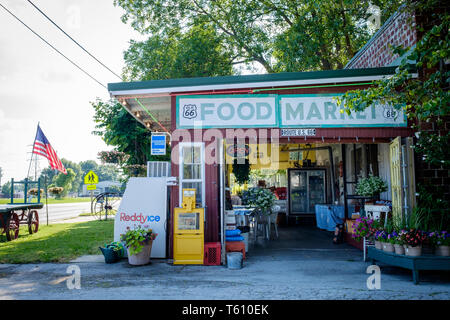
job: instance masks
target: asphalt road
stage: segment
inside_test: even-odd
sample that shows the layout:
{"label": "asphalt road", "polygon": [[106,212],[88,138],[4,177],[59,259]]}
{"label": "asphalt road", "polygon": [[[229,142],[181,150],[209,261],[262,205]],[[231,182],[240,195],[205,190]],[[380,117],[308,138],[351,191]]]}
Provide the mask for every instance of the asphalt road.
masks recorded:
{"label": "asphalt road", "polygon": [[[48,213],[49,223],[55,222],[59,222],[65,220],[77,217],[82,213],[89,213],[91,209],[90,208],[91,205],[90,202],[81,202],[77,203],[55,204],[48,204]],[[46,223],[47,219],[47,212],[45,204],[44,207],[38,211],[40,223]]]}

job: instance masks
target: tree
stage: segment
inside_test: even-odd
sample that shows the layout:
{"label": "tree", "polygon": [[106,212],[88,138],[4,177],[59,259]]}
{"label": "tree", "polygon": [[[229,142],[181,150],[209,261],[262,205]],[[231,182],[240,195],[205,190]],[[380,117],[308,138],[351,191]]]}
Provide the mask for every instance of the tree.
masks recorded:
{"label": "tree", "polygon": [[113,165],[100,165],[98,168],[98,174],[97,172],[100,181],[118,181],[119,179],[118,169]]}
{"label": "tree", "polygon": [[[448,147],[450,140],[450,132],[446,130],[444,120],[450,116],[449,76],[450,77],[449,65],[444,62],[450,58],[450,39],[448,30],[450,29],[450,17],[443,4],[440,9],[438,5],[440,1],[429,0],[427,1],[413,1],[403,9],[420,16],[426,13],[430,18],[428,31],[422,26],[418,27],[423,35],[409,55],[404,59],[393,77],[378,81],[371,87],[365,90],[355,90],[347,92],[340,100],[349,114],[352,110],[361,111],[375,103],[379,102],[392,105],[398,110],[403,109],[407,116],[414,124],[414,128],[418,130],[418,140],[415,146],[416,151],[422,154],[425,160],[431,164],[439,167],[450,168],[450,151]],[[443,130],[423,130],[425,124],[436,122],[436,127]],[[409,48],[399,48],[394,48],[394,53],[405,54]],[[413,73],[419,72],[419,78],[413,79]],[[410,65],[408,61],[416,61],[416,67]]]}
{"label": "tree", "polygon": [[[448,12],[448,6],[444,1],[434,0],[412,1],[403,9],[415,14],[418,34],[418,42],[409,55],[404,59],[392,77],[378,81],[371,87],[365,90],[355,90],[346,93],[340,100],[348,112],[352,110],[361,111],[373,104],[379,102],[391,105],[398,110],[403,109],[416,131],[416,140],[414,146],[419,161],[416,165],[420,166],[421,163],[445,170],[450,170],[450,132],[446,126],[450,119],[450,97],[449,93],[450,71],[450,39],[449,35],[450,25],[450,16]],[[437,212],[448,216],[448,189],[427,184],[418,186],[420,193],[418,204],[418,208]],[[409,48],[396,47],[393,52],[406,56]],[[409,61],[416,61],[415,66],[410,66]],[[419,77],[413,79],[413,73],[418,73]]]}
{"label": "tree", "polygon": [[1,190],[4,195],[9,196],[10,196],[11,192],[11,182],[9,181],[7,182],[3,185]]}
{"label": "tree", "polygon": [[93,160],[87,160],[85,161],[81,161],[79,164],[81,168],[83,175],[83,177],[91,170],[95,172],[98,171],[98,164]]}
{"label": "tree", "polygon": [[76,178],[76,174],[72,168],[67,168],[67,174],[60,173],[56,176],[55,181],[56,186],[64,188],[63,192],[56,197],[61,198],[62,198],[66,197],[69,191],[72,190],[72,185]]}
{"label": "tree", "polygon": [[41,183],[44,184],[46,180],[47,185],[50,185],[53,181],[57,174],[56,172],[57,172],[56,170],[52,169],[49,167],[46,168],[42,170],[40,175]]}
{"label": "tree", "polygon": [[115,146],[117,150],[130,155],[127,164],[144,164],[149,158],[151,138],[151,132],[138,122],[118,103],[111,100],[107,102],[97,99],[92,105],[95,111],[94,120],[97,130],[92,133],[99,136],[104,140],[107,145]]}
{"label": "tree", "polygon": [[180,30],[187,30],[205,23],[215,30],[216,34],[224,39],[225,47],[234,63],[245,63],[258,62],[268,72],[315,70],[341,68],[371,36],[373,32],[367,22],[371,14],[369,10],[370,5],[375,5],[381,8],[382,19],[388,18],[404,1],[397,2],[385,0],[363,1],[348,0],[328,1],[258,0],[234,0],[226,1],[204,0],[115,0],[114,3],[124,9],[125,13],[122,17],[123,22],[131,22],[132,27],[142,33],[166,38]]}
{"label": "tree", "polygon": [[124,76],[127,81],[194,77],[215,76],[229,75],[233,73],[232,66],[232,53],[227,48],[224,42],[224,38],[217,34],[217,33],[211,24],[202,23],[193,26],[185,34],[178,30],[172,30],[170,34],[150,36],[148,40],[140,42],[131,40],[129,49],[124,54],[125,65],[124,72]]}
{"label": "tree", "polygon": [[65,191],[70,192],[78,192],[78,191],[83,183],[83,173],[80,165],[76,163],[63,158],[62,157],[61,161],[67,170],[69,168],[73,170],[75,174],[74,180],[72,181],[71,186],[68,190]]}

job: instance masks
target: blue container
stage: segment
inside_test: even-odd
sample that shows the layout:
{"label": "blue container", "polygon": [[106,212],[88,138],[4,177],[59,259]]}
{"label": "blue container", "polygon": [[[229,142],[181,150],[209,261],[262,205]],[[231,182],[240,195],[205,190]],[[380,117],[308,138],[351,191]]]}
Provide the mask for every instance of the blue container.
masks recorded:
{"label": "blue container", "polygon": [[241,269],[243,266],[243,254],[240,252],[231,252],[227,253],[227,268],[230,269]]}

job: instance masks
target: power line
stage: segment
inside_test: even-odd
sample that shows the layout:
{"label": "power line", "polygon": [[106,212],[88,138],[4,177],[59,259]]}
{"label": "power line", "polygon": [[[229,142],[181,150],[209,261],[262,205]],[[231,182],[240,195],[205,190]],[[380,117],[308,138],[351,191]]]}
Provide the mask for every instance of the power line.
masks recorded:
{"label": "power line", "polygon": [[31,1],[27,0],[32,6],[36,9],[46,18],[56,27],[62,32],[79,47],[100,64],[109,71],[121,80],[123,79],[118,75],[118,74],[113,71],[98,59],[73,38],[67,33],[57,24],[49,17],[38,7]]}
{"label": "power line", "polygon": [[[106,89],[108,88],[96,79],[83,69],[70,59],[67,57],[52,45],[26,24],[22,20],[16,16],[3,5],[0,2],[0,6],[17,20],[38,37],[53,49],[76,67],[81,71],[87,75],[93,80],[99,84]],[[55,23],[36,6],[30,1],[28,1],[42,14],[68,37],[73,41],[81,48],[98,62],[119,78],[121,80],[123,79],[119,76],[107,67],[91,54],[83,47],[71,37]],[[144,108],[147,113],[150,114],[153,119],[168,133],[167,129],[152,115],[148,109]],[[135,100],[142,106],[137,98]]]}
{"label": "power line", "polygon": [[6,11],[23,25],[34,34],[59,54],[67,60],[73,65],[93,80],[103,87],[107,89],[107,87],[95,78],[65,55],[52,45],[46,40],[31,28],[19,18],[10,11],[2,4],[0,2],[0,6]]}

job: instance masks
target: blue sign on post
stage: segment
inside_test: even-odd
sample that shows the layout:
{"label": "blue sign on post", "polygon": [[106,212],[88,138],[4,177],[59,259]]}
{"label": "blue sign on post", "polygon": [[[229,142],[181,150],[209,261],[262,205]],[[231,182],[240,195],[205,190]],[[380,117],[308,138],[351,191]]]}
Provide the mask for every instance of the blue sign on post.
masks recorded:
{"label": "blue sign on post", "polygon": [[165,134],[161,135],[156,134],[152,134],[151,139],[151,155],[166,155],[166,136]]}

